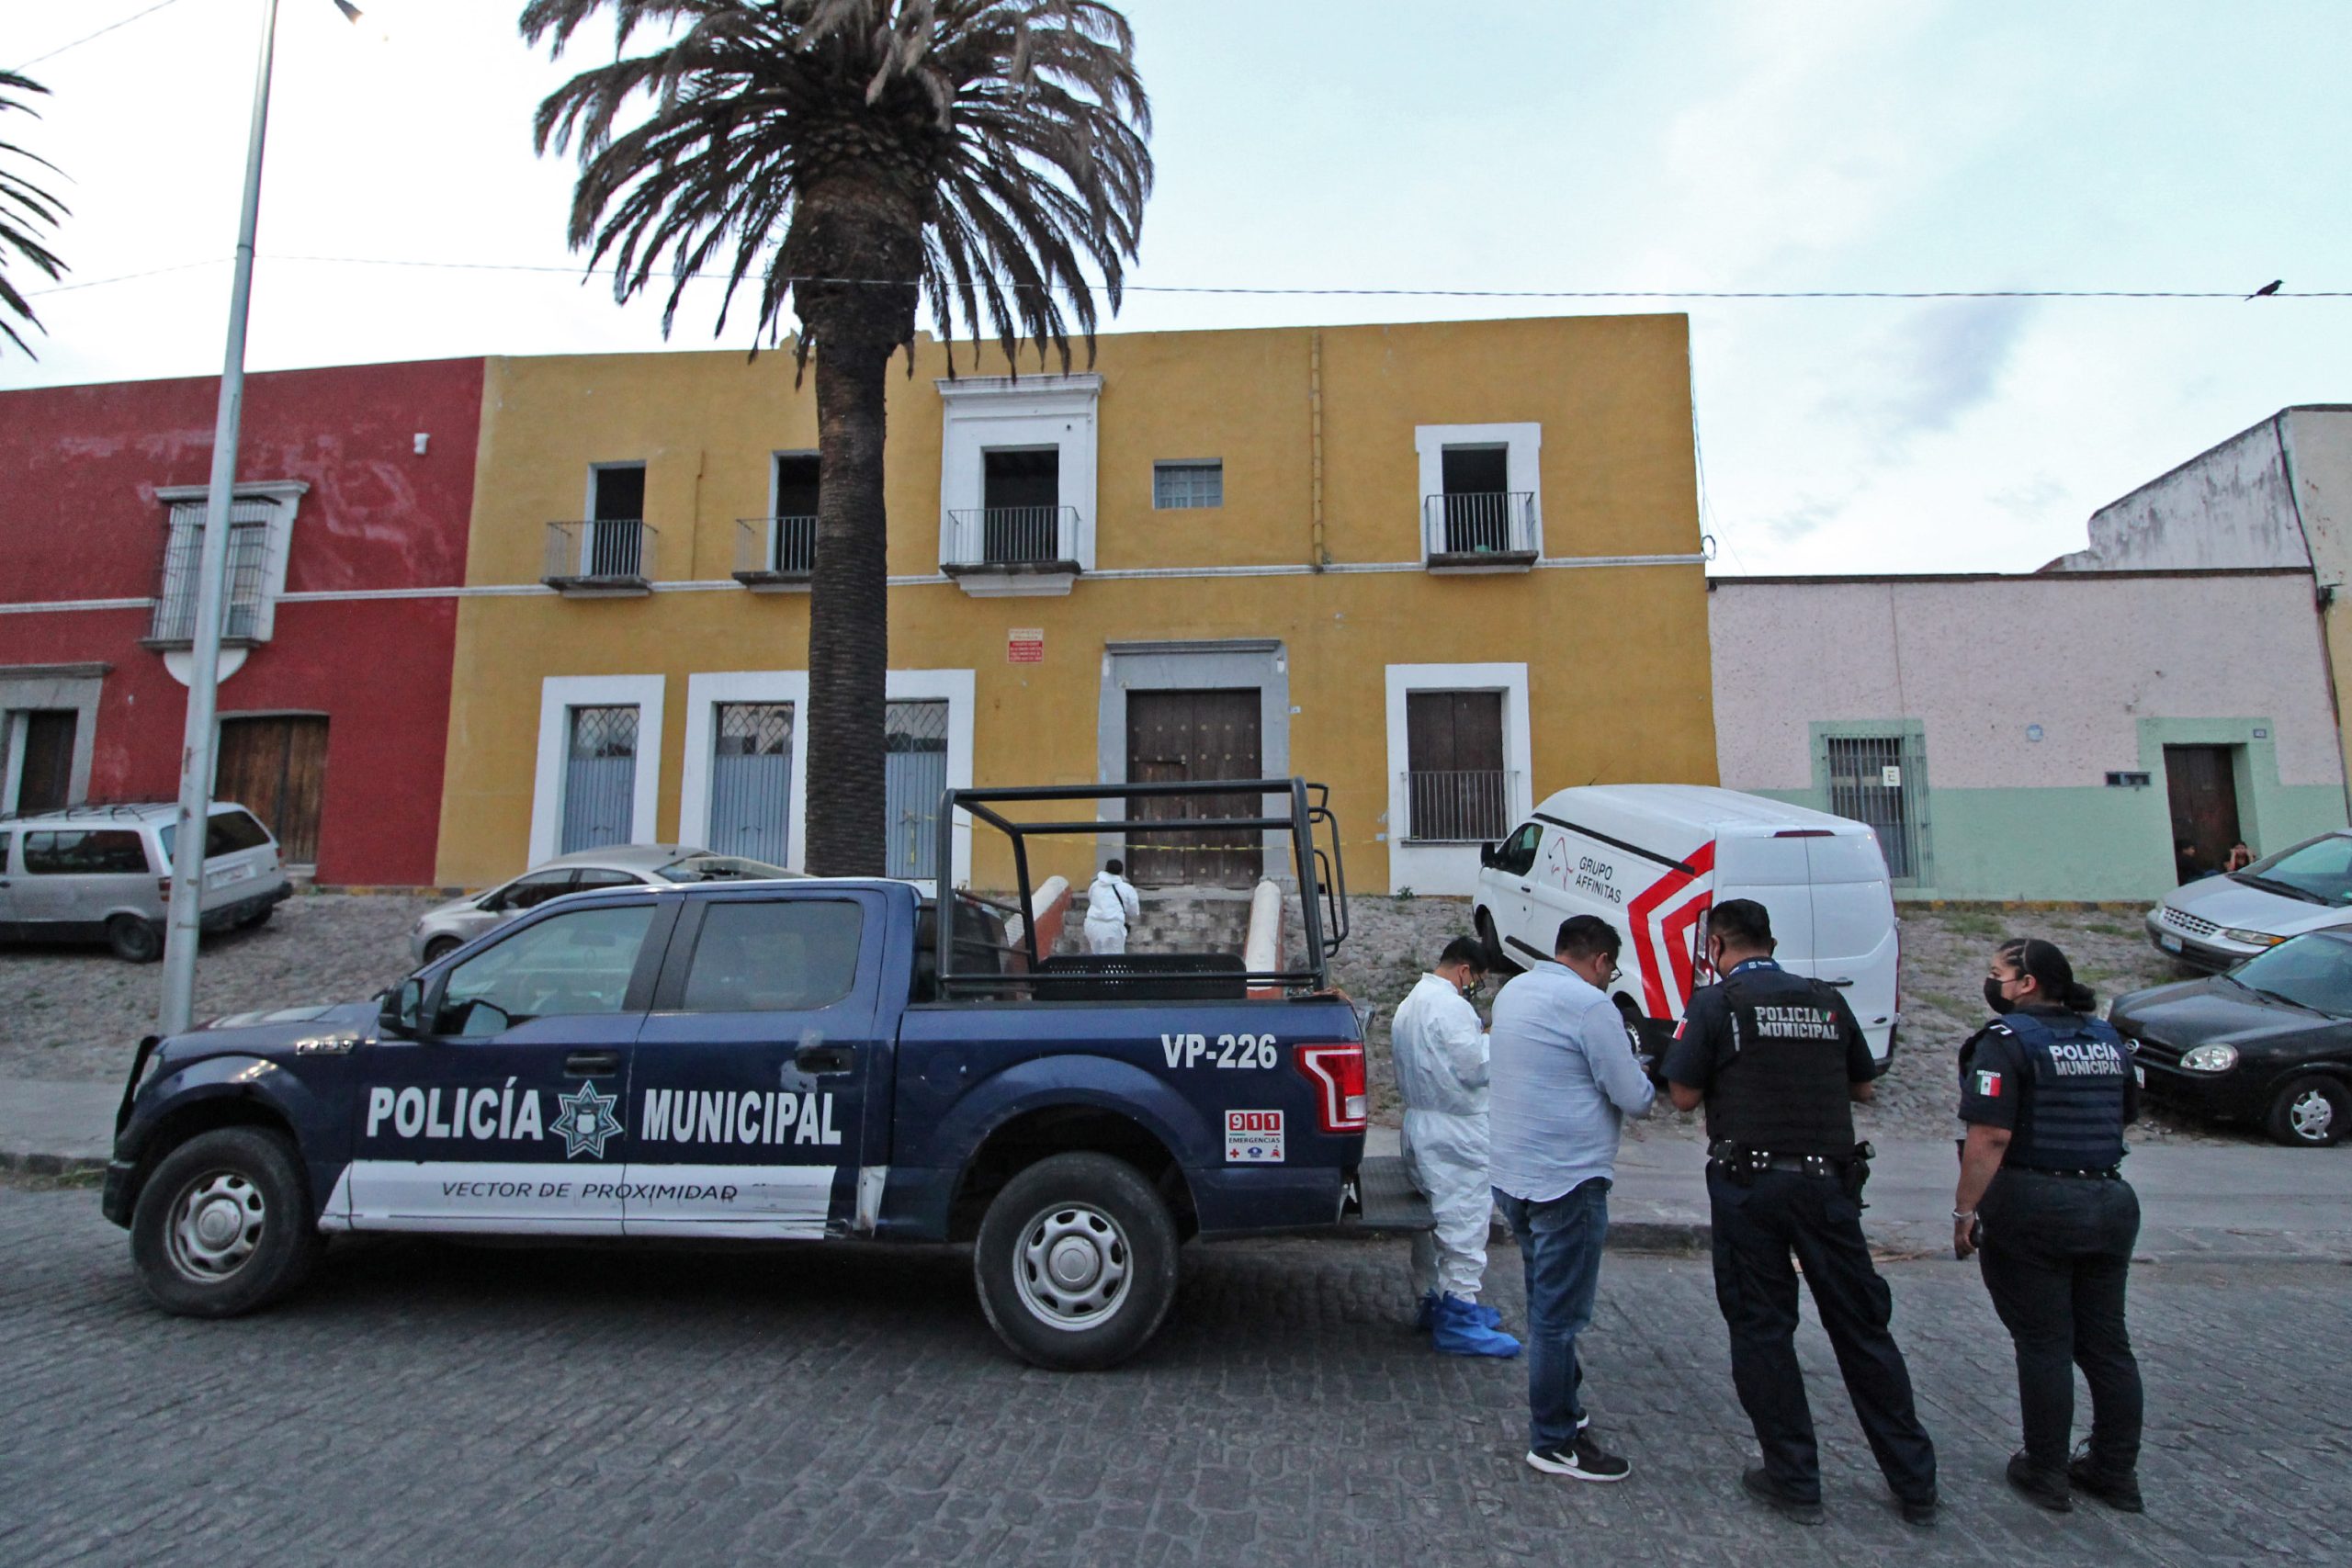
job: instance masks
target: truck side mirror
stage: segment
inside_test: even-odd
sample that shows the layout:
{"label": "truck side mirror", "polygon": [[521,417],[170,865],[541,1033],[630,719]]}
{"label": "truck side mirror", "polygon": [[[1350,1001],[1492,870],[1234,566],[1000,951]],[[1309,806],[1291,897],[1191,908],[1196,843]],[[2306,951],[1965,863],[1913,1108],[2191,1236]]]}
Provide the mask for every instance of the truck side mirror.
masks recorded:
{"label": "truck side mirror", "polygon": [[1492,868],[1496,863],[1497,845],[1492,841],[1482,843],[1480,850],[1480,863],[1482,867]]}
{"label": "truck side mirror", "polygon": [[379,1032],[396,1038],[413,1039],[421,1034],[424,984],[419,979],[410,978],[384,993],[379,1021]]}

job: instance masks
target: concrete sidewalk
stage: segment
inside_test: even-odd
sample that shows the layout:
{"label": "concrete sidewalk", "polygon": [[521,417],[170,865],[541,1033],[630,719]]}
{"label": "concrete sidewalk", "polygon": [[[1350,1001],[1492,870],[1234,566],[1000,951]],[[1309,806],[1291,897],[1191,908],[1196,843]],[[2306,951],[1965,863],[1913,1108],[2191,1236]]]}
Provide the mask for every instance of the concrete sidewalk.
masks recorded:
{"label": "concrete sidewalk", "polygon": [[[2135,1148],[2124,1164],[2143,1209],[2139,1254],[2143,1258],[2322,1258],[2352,1261],[2352,1145],[2331,1150],[2301,1150],[2249,1142],[2225,1145],[2155,1145]],[[1622,1145],[1611,1202],[1611,1247],[1641,1251],[1704,1251],[1711,1246],[1703,1150],[1695,1141],[1656,1139]],[[1952,1142],[1938,1140],[1880,1146],[1866,1191],[1865,1229],[1875,1245],[1888,1252],[1948,1257],[1958,1155]],[[1374,1128],[1366,1145],[1368,1154],[1396,1153],[1398,1136],[1394,1129]]]}
{"label": "concrete sidewalk", "polygon": [[0,1169],[48,1174],[104,1168],[112,1144],[114,1119],[122,1096],[121,1083],[0,1078]]}

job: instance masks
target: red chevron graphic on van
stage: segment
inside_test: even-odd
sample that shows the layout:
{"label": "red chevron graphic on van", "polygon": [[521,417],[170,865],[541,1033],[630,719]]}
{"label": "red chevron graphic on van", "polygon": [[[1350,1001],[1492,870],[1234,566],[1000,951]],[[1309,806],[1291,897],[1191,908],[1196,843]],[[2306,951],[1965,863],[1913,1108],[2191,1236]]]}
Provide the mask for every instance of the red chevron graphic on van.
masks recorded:
{"label": "red chevron graphic on van", "polygon": [[1712,904],[1712,890],[1702,888],[1698,896],[1659,916],[1659,912],[1713,872],[1715,844],[1711,839],[1684,860],[1689,869],[1672,868],[1629,904],[1628,914],[1644,993],[1645,1013],[1660,1019],[1678,1017],[1690,992],[1694,977],[1690,935],[1700,917]]}

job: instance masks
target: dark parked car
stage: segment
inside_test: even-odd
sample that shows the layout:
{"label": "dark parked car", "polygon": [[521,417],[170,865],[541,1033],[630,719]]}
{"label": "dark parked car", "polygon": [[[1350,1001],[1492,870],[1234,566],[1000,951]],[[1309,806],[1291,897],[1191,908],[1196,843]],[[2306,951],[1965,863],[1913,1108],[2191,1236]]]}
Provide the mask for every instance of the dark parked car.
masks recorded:
{"label": "dark parked car", "polygon": [[2135,1057],[2148,1095],[2168,1104],[2222,1120],[2258,1122],[2277,1141],[2298,1148],[2332,1146],[2352,1131],[2352,932],[2339,929],[2298,935],[2222,975],[2132,992],[2113,1003],[2109,1019],[2122,1033],[2139,1043]]}

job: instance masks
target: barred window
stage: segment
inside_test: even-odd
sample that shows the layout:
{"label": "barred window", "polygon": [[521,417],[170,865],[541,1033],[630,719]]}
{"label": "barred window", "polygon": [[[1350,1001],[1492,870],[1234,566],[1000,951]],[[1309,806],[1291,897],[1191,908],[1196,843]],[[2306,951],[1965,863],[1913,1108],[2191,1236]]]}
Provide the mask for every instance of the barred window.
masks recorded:
{"label": "barred window", "polygon": [[1222,460],[1159,461],[1154,468],[1154,509],[1196,509],[1217,508],[1222,506]]}

